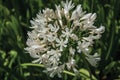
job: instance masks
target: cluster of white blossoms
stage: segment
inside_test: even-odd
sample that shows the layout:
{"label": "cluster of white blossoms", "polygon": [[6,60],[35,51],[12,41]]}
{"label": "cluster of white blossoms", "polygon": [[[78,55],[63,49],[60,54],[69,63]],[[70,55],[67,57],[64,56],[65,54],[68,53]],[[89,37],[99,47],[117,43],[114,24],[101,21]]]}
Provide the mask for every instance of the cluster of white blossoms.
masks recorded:
{"label": "cluster of white blossoms", "polygon": [[25,50],[29,53],[32,58],[34,58],[36,59],[32,62],[35,63],[42,64],[44,65],[46,69],[43,71],[50,75],[50,77],[54,77],[54,75],[58,74],[58,77],[61,77],[61,73],[62,73],[64,69],[71,70],[76,73],[78,71],[76,67],[77,67],[76,61],[75,59],[75,55],[83,54],[85,58],[92,66],[96,66],[98,60],[99,61],[100,60],[99,55],[96,53],[92,55],[90,54],[91,50],[91,48],[93,45],[94,41],[100,38],[105,29],[102,25],[98,28],[94,25],[93,25],[96,18],[96,13],[89,13],[83,12],[83,11],[80,4],[79,5],[75,7],[74,3],[71,2],[73,1],[68,1],[68,0],[65,2],[61,2],[61,4],[59,5],[55,5],[55,10],[47,8],[43,10],[38,13],[36,18],[31,21],[32,28],[33,30],[29,32],[28,33],[28,38],[26,43],[28,47],[25,48]]}

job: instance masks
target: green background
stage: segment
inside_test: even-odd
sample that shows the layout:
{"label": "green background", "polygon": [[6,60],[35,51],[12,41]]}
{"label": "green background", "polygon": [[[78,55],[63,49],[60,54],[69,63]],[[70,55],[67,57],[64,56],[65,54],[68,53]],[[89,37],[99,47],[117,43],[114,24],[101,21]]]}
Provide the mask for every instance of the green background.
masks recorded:
{"label": "green background", "polygon": [[[74,74],[70,72],[65,71],[62,75],[64,77],[60,78],[59,79],[56,75],[54,78],[50,78],[50,77],[41,71],[44,69],[42,65],[37,65],[31,64],[32,59],[29,55],[29,54],[25,52],[24,48],[26,47],[27,31],[31,31],[30,26],[30,20],[35,17],[39,10],[44,9],[48,7],[54,9],[55,9],[55,4],[59,4],[61,0],[0,0],[0,80],[90,80],[90,76],[88,72],[88,68],[85,67],[84,64],[79,62],[80,74],[80,76],[74,76]],[[95,77],[91,77],[94,79],[101,80],[120,80],[120,0],[74,0],[72,1],[76,4],[74,5],[80,4],[82,5],[83,11],[95,13],[97,13],[97,18],[95,22],[95,25],[100,26],[100,25],[104,25],[105,27],[105,31],[100,40],[96,41],[93,50],[98,51],[101,56],[101,60],[99,63],[98,67],[93,67],[89,65],[89,69],[92,74]]]}

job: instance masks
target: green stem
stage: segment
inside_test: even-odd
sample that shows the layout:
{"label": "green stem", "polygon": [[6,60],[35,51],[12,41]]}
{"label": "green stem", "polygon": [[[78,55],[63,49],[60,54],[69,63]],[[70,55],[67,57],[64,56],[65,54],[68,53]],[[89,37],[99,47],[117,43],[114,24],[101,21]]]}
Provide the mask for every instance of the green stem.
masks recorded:
{"label": "green stem", "polygon": [[24,63],[19,66],[30,66],[41,67],[43,68],[45,66],[41,64],[37,64],[29,63]]}
{"label": "green stem", "polygon": [[71,72],[64,70],[63,73],[73,76],[75,76],[75,74]]}
{"label": "green stem", "polygon": [[[24,63],[19,66],[25,67],[23,66],[29,66],[40,67],[44,68],[44,65],[40,64],[27,63]],[[71,72],[64,70],[63,73],[73,76],[75,76],[75,74]]]}
{"label": "green stem", "polygon": [[105,60],[108,60],[109,57],[113,46],[114,38],[115,33],[115,29],[113,27],[112,31],[113,30],[112,32],[111,39],[109,47]]}

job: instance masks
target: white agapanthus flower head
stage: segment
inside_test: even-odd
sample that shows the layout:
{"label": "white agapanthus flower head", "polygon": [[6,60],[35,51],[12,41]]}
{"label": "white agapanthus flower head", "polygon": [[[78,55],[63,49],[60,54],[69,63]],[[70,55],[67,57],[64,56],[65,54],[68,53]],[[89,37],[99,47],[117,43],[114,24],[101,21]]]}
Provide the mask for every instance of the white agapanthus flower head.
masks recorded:
{"label": "white agapanthus flower head", "polygon": [[75,58],[76,55],[83,54],[85,58],[92,66],[96,66],[98,60],[99,61],[100,60],[99,55],[96,53],[92,55],[90,54],[91,50],[90,50],[94,43],[94,41],[100,38],[105,29],[103,25],[99,28],[98,28],[94,25],[93,25],[96,18],[96,13],[87,13],[83,11],[80,4],[77,6],[76,7],[72,1],[68,1],[64,2],[60,2],[62,3],[59,5],[55,5],[56,9],[56,10],[51,9],[47,8],[43,10],[38,13],[36,18],[32,20],[31,21],[32,29],[34,29],[30,32],[28,32],[28,38],[26,43],[28,47],[25,48],[25,50],[29,53],[32,58],[34,58],[36,59],[32,62],[35,63],[42,64],[45,66],[46,70],[43,71],[50,74],[49,75],[52,77],[57,74],[60,78],[62,73],[64,69],[71,70],[73,70],[75,73],[77,70],[77,66]]}

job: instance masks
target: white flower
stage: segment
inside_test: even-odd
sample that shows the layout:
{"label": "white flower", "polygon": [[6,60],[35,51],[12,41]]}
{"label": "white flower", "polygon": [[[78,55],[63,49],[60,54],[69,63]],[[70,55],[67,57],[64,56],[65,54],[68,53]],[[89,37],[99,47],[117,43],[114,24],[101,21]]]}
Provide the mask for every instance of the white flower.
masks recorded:
{"label": "white flower", "polygon": [[40,11],[36,18],[30,21],[32,26],[31,28],[35,28],[33,29],[40,31],[45,30],[42,28],[46,28],[44,27],[48,24],[46,24],[47,21],[45,17],[41,12],[42,11]]}
{"label": "white flower", "polygon": [[85,15],[81,18],[80,19],[81,23],[84,24],[82,28],[83,30],[90,29],[94,29],[95,27],[94,25],[93,27],[94,21],[96,18],[96,13],[92,14],[93,13],[89,13]]}
{"label": "white flower", "polygon": [[95,36],[91,35],[87,36],[89,37],[83,37],[84,40],[90,42],[92,46],[94,38],[93,37]]}
{"label": "white flower", "polygon": [[55,50],[51,49],[53,50],[47,51],[47,55],[49,55],[49,61],[52,66],[56,66],[60,63],[59,60],[61,59],[58,59],[62,56],[61,55],[60,51],[56,50]]}
{"label": "white flower", "polygon": [[76,54],[80,56],[81,55],[77,53],[81,53],[88,61],[92,66],[96,66],[97,63],[100,59],[97,53],[90,55],[94,41],[100,38],[102,33],[105,31],[104,25],[98,28],[94,25],[94,24],[96,17],[96,13],[86,13],[86,12],[82,10],[82,8],[80,4],[79,5],[75,7],[71,0],[70,1],[66,0],[66,2],[61,2],[61,4],[59,5],[55,5],[55,10],[47,8],[43,9],[45,10],[40,10],[40,11],[34,19],[30,21],[31,23],[31,27],[33,30],[29,32],[28,33],[28,38],[26,43],[28,47],[25,48],[25,50],[29,53],[31,57],[35,59],[35,60],[31,62],[35,63],[42,64],[44,65],[46,70],[43,71],[50,75],[50,77],[55,77],[53,76],[58,75],[58,77],[61,77],[61,73],[62,73],[64,69],[71,70],[75,72],[73,73],[79,73],[76,67],[78,67],[76,63],[77,63],[75,58],[76,56]]}
{"label": "white flower", "polygon": [[45,8],[47,9],[43,10],[43,14],[48,21],[54,21],[52,20],[56,18],[56,16],[54,12],[53,9]]}
{"label": "white flower", "polygon": [[85,14],[80,20],[88,20],[92,14],[93,13],[87,13],[89,14]]}
{"label": "white flower", "polygon": [[50,42],[52,42],[56,40],[56,38],[55,34],[50,32],[50,33],[45,36],[47,36],[47,40]]}
{"label": "white flower", "polygon": [[86,54],[86,58],[87,60],[92,66],[96,66],[98,61],[100,61],[100,57],[99,57],[98,53],[96,53],[93,55]]}
{"label": "white flower", "polygon": [[35,58],[39,58],[40,56],[40,52],[43,52],[47,50],[47,49],[43,47],[45,46],[34,45],[33,46],[25,48],[25,50],[27,50],[30,54],[31,57]]}
{"label": "white flower", "polygon": [[55,33],[59,30],[59,25],[58,27],[55,23],[54,26],[51,24],[48,25],[48,26],[52,32],[56,32]]}
{"label": "white flower", "polygon": [[72,39],[77,41],[78,40],[78,36],[74,34],[71,34],[70,38],[71,36],[71,40]]}
{"label": "white flower", "polygon": [[51,76],[49,77],[54,77],[57,73],[58,77],[62,77],[61,74],[63,72],[64,68],[64,63],[63,65],[50,67],[46,68],[46,70],[42,71],[47,73]]}
{"label": "white flower", "polygon": [[74,20],[78,20],[83,14],[82,10],[81,5],[78,5],[76,9],[72,12],[71,19],[72,20],[73,19]]}
{"label": "white flower", "polygon": [[62,31],[62,35],[60,36],[68,38],[72,35],[72,29],[69,30],[69,28],[65,28],[65,31]]}
{"label": "white flower", "polygon": [[59,6],[55,5],[56,9],[56,14],[58,15],[56,15],[60,24],[60,26],[63,26],[63,23],[61,19],[62,19],[61,15],[62,17],[61,13],[62,13],[60,5]]}
{"label": "white flower", "polygon": [[91,31],[91,33],[98,34],[100,34],[104,32],[105,31],[105,27],[104,26],[100,26],[100,27]]}
{"label": "white flower", "polygon": [[75,48],[74,50],[71,46],[69,49],[70,54],[73,56],[74,56],[75,52]]}
{"label": "white flower", "polygon": [[68,18],[70,17],[69,12],[73,7],[74,9],[74,4],[72,4],[72,1],[69,1],[68,3],[68,0],[66,0],[66,2],[61,2],[61,3],[63,7],[64,13],[67,19]]}
{"label": "white flower", "polygon": [[61,16],[62,11],[61,13],[61,8],[59,4],[59,6],[55,5],[56,9],[56,14],[58,15],[56,15],[58,18],[59,19],[63,18]]}
{"label": "white flower", "polygon": [[38,33],[38,38],[43,39],[44,43],[45,42],[47,41],[47,37],[46,33],[42,32],[40,33]]}
{"label": "white flower", "polygon": [[57,37],[56,42],[57,42],[56,46],[58,47],[59,46],[60,47],[60,51],[63,51],[63,48],[66,47],[67,47],[68,40],[63,41],[65,40],[61,39],[58,39]]}
{"label": "white flower", "polygon": [[88,53],[89,51],[89,49],[90,43],[85,41],[82,42],[78,41],[78,46],[77,47],[78,53],[84,52],[82,53]]}
{"label": "white flower", "polygon": [[75,67],[76,66],[75,61],[73,58],[70,58],[68,63],[66,63],[68,70],[70,70],[70,69]]}

